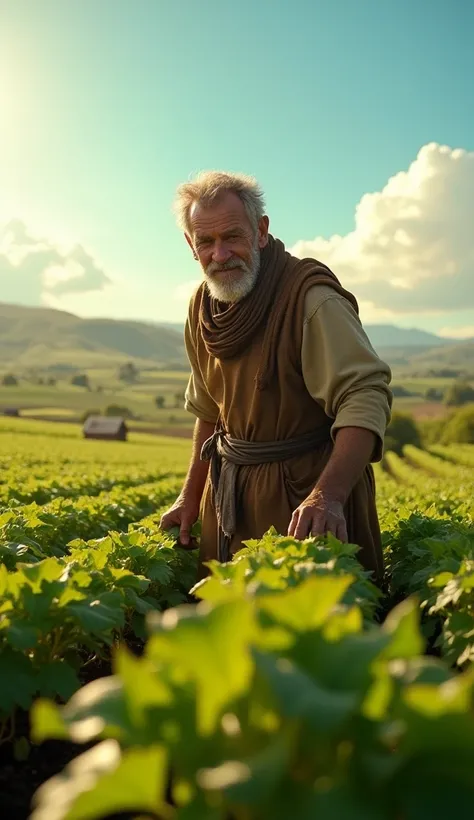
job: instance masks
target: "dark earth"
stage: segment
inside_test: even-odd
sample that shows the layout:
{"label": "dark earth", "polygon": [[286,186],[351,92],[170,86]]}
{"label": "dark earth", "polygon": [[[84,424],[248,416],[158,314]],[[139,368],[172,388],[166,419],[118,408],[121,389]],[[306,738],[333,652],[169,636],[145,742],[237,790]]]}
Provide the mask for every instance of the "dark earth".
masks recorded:
{"label": "dark earth", "polygon": [[[13,744],[7,743],[0,746],[0,817],[4,820],[28,820],[32,810],[32,799],[38,787],[48,779],[61,772],[70,761],[94,745],[94,743],[80,745],[62,741],[46,741],[38,746],[31,745],[29,757],[27,761],[16,761],[13,755]],[[88,674],[79,676],[83,685],[97,678],[112,674],[110,661],[98,661],[88,667]],[[16,737],[30,737],[29,715],[25,712],[19,712],[16,721]],[[131,820],[139,815],[141,820],[159,820],[158,816],[148,815],[138,811],[109,815],[107,820]],[[143,647],[142,642],[128,640],[127,644],[137,655],[141,654]]]}

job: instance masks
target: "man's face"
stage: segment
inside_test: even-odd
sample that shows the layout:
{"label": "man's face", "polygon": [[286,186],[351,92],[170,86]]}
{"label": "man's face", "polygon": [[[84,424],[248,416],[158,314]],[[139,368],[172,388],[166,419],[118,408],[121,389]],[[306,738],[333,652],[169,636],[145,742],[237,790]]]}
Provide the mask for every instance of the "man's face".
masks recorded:
{"label": "man's face", "polygon": [[245,297],[253,288],[258,276],[260,260],[260,249],[266,245],[268,240],[268,219],[264,216],[260,222],[258,231],[255,233],[248,218],[243,204],[237,195],[229,192],[225,194],[213,203],[207,206],[197,203],[192,207],[190,214],[191,235],[185,237],[195,252],[201,264],[210,293],[214,298],[226,303],[236,302]]}

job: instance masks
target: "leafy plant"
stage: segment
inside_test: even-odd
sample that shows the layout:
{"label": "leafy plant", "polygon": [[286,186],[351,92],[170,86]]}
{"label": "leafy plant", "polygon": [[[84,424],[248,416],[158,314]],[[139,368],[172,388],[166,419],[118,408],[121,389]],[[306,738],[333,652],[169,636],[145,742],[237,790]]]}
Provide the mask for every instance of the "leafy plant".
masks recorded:
{"label": "leafy plant", "polygon": [[[40,787],[31,820],[101,817],[119,811],[147,812],[155,817],[251,820],[322,817],[435,820],[444,816],[449,801],[456,797],[456,817],[468,818],[474,793],[471,773],[474,762],[473,673],[453,677],[442,663],[419,657],[424,645],[417,625],[416,602],[401,603],[382,626],[363,631],[360,607],[342,604],[343,596],[354,580],[350,575],[308,577],[296,586],[256,595],[175,609],[149,619],[151,633],[143,659],[136,659],[123,648],[116,656],[114,676],[81,689],[62,710],[44,698],[36,703],[32,713],[35,742],[50,738],[68,738],[78,742],[100,741],[97,746],[74,761],[61,775]],[[168,782],[173,801],[166,799]]]}

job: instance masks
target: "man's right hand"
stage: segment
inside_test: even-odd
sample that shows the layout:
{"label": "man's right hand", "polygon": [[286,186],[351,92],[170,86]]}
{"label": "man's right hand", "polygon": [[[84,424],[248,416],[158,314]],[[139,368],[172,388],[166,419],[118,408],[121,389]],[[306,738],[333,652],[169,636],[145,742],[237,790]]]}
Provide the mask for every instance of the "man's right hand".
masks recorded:
{"label": "man's right hand", "polygon": [[179,545],[194,550],[197,546],[195,539],[190,535],[192,526],[195,524],[199,517],[199,512],[200,504],[196,500],[181,494],[176,500],[172,507],[162,516],[159,527],[165,531],[174,527],[179,527]]}

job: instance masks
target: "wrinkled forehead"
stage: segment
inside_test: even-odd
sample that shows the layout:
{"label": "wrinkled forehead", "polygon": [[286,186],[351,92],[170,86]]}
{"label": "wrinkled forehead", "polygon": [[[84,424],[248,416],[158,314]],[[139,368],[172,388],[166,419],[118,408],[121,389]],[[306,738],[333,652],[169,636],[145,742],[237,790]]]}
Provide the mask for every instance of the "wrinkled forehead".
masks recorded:
{"label": "wrinkled forehead", "polygon": [[251,231],[251,225],[243,204],[239,197],[231,192],[226,192],[210,203],[195,202],[191,207],[189,215],[189,223],[193,234],[198,235],[203,233],[210,234],[218,234],[236,227],[246,232]]}

